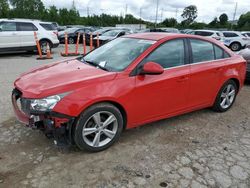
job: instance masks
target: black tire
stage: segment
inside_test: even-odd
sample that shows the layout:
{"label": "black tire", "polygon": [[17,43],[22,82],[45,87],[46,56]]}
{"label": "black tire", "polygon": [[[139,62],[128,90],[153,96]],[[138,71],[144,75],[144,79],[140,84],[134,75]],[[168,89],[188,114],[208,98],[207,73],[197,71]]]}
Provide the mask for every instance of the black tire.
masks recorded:
{"label": "black tire", "polygon": [[[234,103],[237,96],[238,90],[238,88],[235,82],[236,81],[230,80],[228,80],[221,88],[218,94],[217,95],[215,102],[212,109],[217,112],[225,112],[229,110],[232,106]],[[229,85],[231,85],[235,91],[235,93],[234,97],[232,101],[228,106],[223,108],[222,101],[223,103],[222,98],[223,100],[222,95],[226,89],[227,89]]]}
{"label": "black tire", "polygon": [[230,49],[233,51],[240,51],[242,47],[240,43],[238,42],[234,42],[230,45]]}
{"label": "black tire", "polygon": [[[109,103],[100,103],[95,105],[94,105],[85,110],[78,118],[75,127],[74,134],[74,138],[75,142],[79,149],[84,150],[86,150],[92,152],[98,152],[104,150],[108,148],[119,139],[120,136],[123,129],[124,122],[123,121],[123,117],[121,113],[118,108],[113,105]],[[101,146],[95,146],[90,145],[86,140],[86,136],[85,139],[83,135],[83,130],[85,126],[89,125],[90,119],[91,118],[98,112],[108,112],[112,114],[116,119],[115,123],[117,128],[113,138],[106,144]],[[98,133],[95,132],[88,135],[90,138],[92,135],[93,141],[93,145],[94,145],[94,141],[96,136]],[[99,134],[104,137],[107,135],[103,132]],[[113,127],[115,125],[109,124]],[[89,127],[92,128],[94,127]]]}
{"label": "black tire", "polygon": [[69,37],[68,40],[68,44],[74,44],[75,43],[75,39],[73,37]]}
{"label": "black tire", "polygon": [[45,40],[42,40],[38,43],[40,43],[40,46],[42,54],[45,55],[47,54],[47,44],[49,44],[50,53],[51,51],[52,53],[52,47],[51,46],[53,45],[50,44],[51,43]]}

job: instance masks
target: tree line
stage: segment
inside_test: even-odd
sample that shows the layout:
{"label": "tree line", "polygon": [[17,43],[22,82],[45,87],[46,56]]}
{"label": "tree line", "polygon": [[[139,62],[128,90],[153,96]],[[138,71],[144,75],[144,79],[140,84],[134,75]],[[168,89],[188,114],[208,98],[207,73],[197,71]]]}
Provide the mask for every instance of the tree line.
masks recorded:
{"label": "tree line", "polygon": [[196,5],[191,5],[185,8],[184,9],[182,15],[183,21],[179,22],[174,18],[168,18],[164,19],[161,23],[156,24],[151,22],[136,18],[130,14],[125,15],[125,17],[121,16],[111,15],[106,14],[86,16],[87,17],[81,17],[78,10],[76,8],[73,3],[69,9],[65,8],[58,9],[56,6],[51,6],[48,8],[46,8],[41,0],[0,0],[0,18],[19,18],[38,19],[46,21],[55,22],[61,25],[77,25],[100,26],[114,26],[117,24],[145,24],[149,27],[175,27],[180,29],[185,28],[195,29],[214,28],[232,29],[239,30],[250,30],[250,12],[241,15],[238,21],[238,25],[232,25],[229,21],[227,14],[223,13],[219,16],[214,18],[210,23],[198,22],[195,21],[198,15],[198,11]]}

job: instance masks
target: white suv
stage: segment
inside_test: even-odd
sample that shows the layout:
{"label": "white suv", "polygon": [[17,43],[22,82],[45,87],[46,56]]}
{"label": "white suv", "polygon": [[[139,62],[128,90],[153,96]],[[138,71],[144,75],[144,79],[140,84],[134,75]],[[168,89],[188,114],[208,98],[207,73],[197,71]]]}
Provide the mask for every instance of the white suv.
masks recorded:
{"label": "white suv", "polygon": [[34,31],[38,32],[37,33],[37,36],[40,43],[41,49],[43,53],[46,53],[46,48],[48,42],[50,47],[50,48],[54,48],[58,46],[59,45],[59,41],[57,35],[57,31],[53,24],[48,22],[43,22],[38,20],[18,19],[0,19],[0,52],[13,51],[30,51],[37,50],[36,41],[35,42]]}
{"label": "white suv", "polygon": [[223,34],[225,38],[224,40],[224,44],[228,47],[233,51],[238,51],[250,44],[250,38],[246,37],[239,32],[233,31],[224,31]]}

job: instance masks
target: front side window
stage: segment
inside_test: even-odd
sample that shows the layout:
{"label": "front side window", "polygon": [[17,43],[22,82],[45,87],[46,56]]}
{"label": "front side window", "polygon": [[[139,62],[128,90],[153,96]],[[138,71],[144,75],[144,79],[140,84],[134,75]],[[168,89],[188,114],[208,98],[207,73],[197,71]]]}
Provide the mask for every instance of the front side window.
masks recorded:
{"label": "front side window", "polygon": [[29,23],[18,23],[18,25],[19,29],[17,30],[22,31],[37,31],[38,29],[33,25],[35,24]]}
{"label": "front side window", "polygon": [[159,64],[164,68],[169,68],[184,65],[185,63],[184,58],[185,60],[184,46],[184,42],[182,39],[178,39],[176,40],[172,40],[167,42],[159,47],[150,54],[144,61],[145,63],[148,62],[154,62]]}
{"label": "front side window", "polygon": [[84,57],[83,57],[82,61],[91,64],[98,64],[99,68],[100,66],[110,71],[120,71],[124,70],[128,66],[141,54],[153,44],[157,41],[150,40],[146,40],[129,38],[118,38],[116,39],[111,41],[105,44],[89,53]]}
{"label": "front side window", "polygon": [[207,61],[214,60],[215,58],[214,52],[213,45],[212,43],[201,40],[195,39],[190,39],[191,46],[192,50],[193,59],[193,63],[195,63]]}
{"label": "front side window", "polygon": [[17,31],[17,27],[15,22],[1,22],[0,25],[0,32]]}

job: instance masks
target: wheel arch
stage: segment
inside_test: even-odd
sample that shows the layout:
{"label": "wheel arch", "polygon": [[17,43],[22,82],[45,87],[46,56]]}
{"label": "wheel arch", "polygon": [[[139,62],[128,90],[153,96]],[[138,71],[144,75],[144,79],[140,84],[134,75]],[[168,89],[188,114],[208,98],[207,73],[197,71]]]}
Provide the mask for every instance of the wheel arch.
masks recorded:
{"label": "wheel arch", "polygon": [[237,93],[240,89],[240,86],[241,88],[240,82],[238,78],[237,78],[234,77],[227,80],[231,80],[235,82],[237,86]]}
{"label": "wheel arch", "polygon": [[121,113],[123,118],[124,126],[123,124],[123,129],[126,129],[127,125],[128,119],[127,111],[126,111],[124,106],[118,102],[113,100],[99,100],[101,101],[96,101],[92,103],[91,103],[84,107],[84,109],[80,112],[82,112],[94,105],[102,103],[108,103],[113,105],[118,108],[118,109]]}
{"label": "wheel arch", "polygon": [[52,41],[50,39],[46,38],[42,38],[39,40],[39,44],[41,41],[45,41],[49,42],[49,43],[52,48],[53,44]]}

